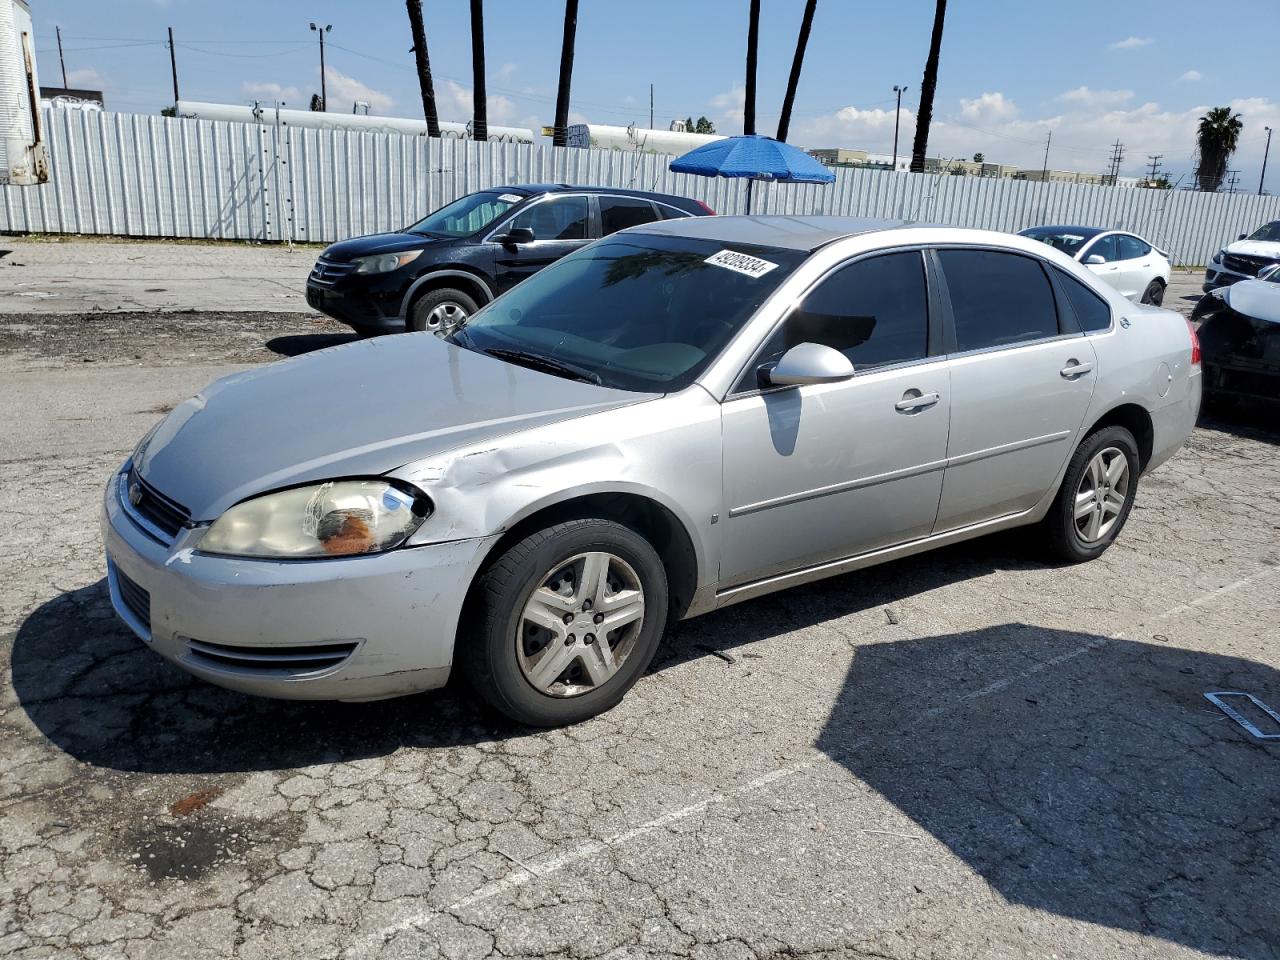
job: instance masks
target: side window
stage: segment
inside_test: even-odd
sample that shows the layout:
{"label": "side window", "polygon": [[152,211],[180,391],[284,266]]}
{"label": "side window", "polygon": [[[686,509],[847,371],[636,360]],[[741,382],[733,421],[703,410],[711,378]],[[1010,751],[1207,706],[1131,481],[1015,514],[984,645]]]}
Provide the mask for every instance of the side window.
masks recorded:
{"label": "side window", "polygon": [[1104,261],[1111,262],[1120,259],[1118,249],[1116,235],[1112,234],[1096,240],[1085,252],[1082,261],[1087,260],[1090,256],[1097,255],[1103,257]]}
{"label": "side window", "polygon": [[1109,305],[1087,286],[1063,271],[1057,271],[1059,284],[1065,294],[1067,301],[1075,315],[1083,332],[1095,332],[1108,329],[1111,325],[1111,311]]}
{"label": "side window", "polygon": [[1055,301],[1048,278],[1037,261],[1028,257],[994,251],[953,249],[938,251],[949,289],[956,330],[957,350],[964,351],[1011,345],[1058,335],[1059,331]]}
{"label": "side window", "polygon": [[823,344],[844,353],[858,369],[918,359],[927,356],[928,317],[927,292],[922,255],[915,251],[879,256],[845,266],[823,280],[787,318],[770,341],[749,374],[753,381],[757,365],[775,361],[792,346],[807,342]]}
{"label": "side window", "polygon": [[677,208],[661,203],[655,202],[655,208],[662,219],[666,220],[687,218],[692,215]]}
{"label": "side window", "polygon": [[587,227],[589,219],[589,209],[587,197],[582,196],[555,198],[538,203],[521,213],[509,224],[509,228],[528,228],[533,231],[535,240],[575,240],[588,239]]}
{"label": "side window", "polygon": [[651,203],[646,199],[601,196],[599,199],[601,215],[602,236],[606,236],[625,228],[654,222],[658,218]]}
{"label": "side window", "polygon": [[1119,259],[1124,260],[1135,259],[1145,257],[1151,249],[1148,244],[1133,236],[1121,234],[1116,237],[1119,247]]}

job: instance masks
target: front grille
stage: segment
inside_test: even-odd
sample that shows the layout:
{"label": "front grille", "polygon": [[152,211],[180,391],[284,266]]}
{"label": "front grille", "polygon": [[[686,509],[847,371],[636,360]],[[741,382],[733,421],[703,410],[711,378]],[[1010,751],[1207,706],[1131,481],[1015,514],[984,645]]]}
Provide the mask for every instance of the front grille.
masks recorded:
{"label": "front grille", "polygon": [[309,282],[326,287],[331,286],[340,278],[353,272],[356,268],[356,263],[335,261],[324,257],[319,257],[309,277]]}
{"label": "front grille", "polygon": [[249,673],[277,677],[295,676],[329,670],[337,667],[347,660],[358,646],[358,641],[347,641],[310,645],[246,646],[229,645],[191,639],[188,643],[189,659],[193,664],[211,669],[232,670],[241,674]]}
{"label": "front grille", "polygon": [[149,631],[151,620],[150,604],[151,604],[149,592],[133,581],[117,568],[115,570],[116,587],[122,603],[133,616]]}
{"label": "front grille", "polygon": [[123,492],[126,506],[134,515],[169,538],[170,542],[177,537],[178,533],[190,524],[190,511],[179,503],[165,496],[141,479],[135,467],[130,466]]}
{"label": "front grille", "polygon": [[1223,266],[1232,271],[1250,276],[1255,276],[1259,270],[1276,262],[1273,258],[1232,254],[1226,254],[1223,258]]}

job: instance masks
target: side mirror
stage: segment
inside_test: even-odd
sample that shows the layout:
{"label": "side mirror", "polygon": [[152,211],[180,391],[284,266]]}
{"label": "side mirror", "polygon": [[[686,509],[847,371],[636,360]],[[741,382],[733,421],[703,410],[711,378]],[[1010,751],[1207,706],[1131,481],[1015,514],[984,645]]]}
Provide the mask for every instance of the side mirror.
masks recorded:
{"label": "side mirror", "polygon": [[848,379],[854,375],[854,366],[843,354],[830,347],[810,342],[799,344],[787,350],[772,368],[761,368],[760,377],[768,386],[783,386],[830,383]]}
{"label": "side mirror", "polygon": [[1243,240],[1247,239],[1247,234],[1242,233],[1238,236],[1237,240]]}
{"label": "side mirror", "polygon": [[1103,256],[1099,254],[1092,254],[1085,258],[1084,264],[1088,265],[1101,265],[1107,262]]}
{"label": "side mirror", "polygon": [[507,233],[499,235],[493,238],[505,246],[511,247],[534,242],[536,238],[534,233],[531,228],[520,227],[510,229]]}

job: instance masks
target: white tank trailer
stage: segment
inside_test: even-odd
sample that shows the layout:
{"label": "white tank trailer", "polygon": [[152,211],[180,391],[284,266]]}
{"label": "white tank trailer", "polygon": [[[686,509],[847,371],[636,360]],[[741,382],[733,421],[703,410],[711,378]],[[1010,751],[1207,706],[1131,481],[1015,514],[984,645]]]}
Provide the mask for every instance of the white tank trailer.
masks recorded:
{"label": "white tank trailer", "polygon": [[[566,145],[570,147],[611,149],[635,152],[680,155],[705,144],[724,138],[720,135],[697,134],[678,129],[667,130],[639,128],[633,125],[625,127],[583,123],[569,125],[566,129]],[[543,130],[550,136],[550,127]]]}
{"label": "white tank trailer", "polygon": [[[333,129],[375,133],[395,133],[414,136],[427,136],[426,121],[404,118],[277,108],[274,104],[238,105],[181,100],[176,104],[178,116],[212,120],[273,125],[277,123],[300,128]],[[530,129],[490,125],[488,129],[488,140],[498,142],[531,143],[535,140]],[[441,137],[445,139],[472,139],[470,123],[440,121]]]}
{"label": "white tank trailer", "polygon": [[46,182],[49,176],[47,153],[43,137],[31,15],[26,0],[0,0],[0,184],[34,185]]}

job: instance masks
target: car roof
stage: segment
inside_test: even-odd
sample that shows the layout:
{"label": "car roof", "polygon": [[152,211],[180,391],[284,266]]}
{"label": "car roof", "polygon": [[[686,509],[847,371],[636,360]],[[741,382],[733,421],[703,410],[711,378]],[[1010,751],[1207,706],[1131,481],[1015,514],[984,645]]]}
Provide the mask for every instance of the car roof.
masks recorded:
{"label": "car roof", "polygon": [[632,229],[636,233],[669,235],[773,247],[810,252],[836,240],[867,233],[912,227],[935,226],[914,221],[826,216],[714,216],[660,221]]}
{"label": "car roof", "polygon": [[562,183],[538,183],[534,184],[506,185],[489,188],[486,192],[507,192],[530,196],[551,193],[560,193],[567,192],[597,194],[605,194],[651,198],[656,197],[666,198],[671,197],[689,202],[688,198],[655,192],[603,186],[587,186]]}
{"label": "car roof", "polygon": [[1040,232],[1040,231],[1078,234],[1085,238],[1089,238],[1105,232],[1123,232],[1121,231],[1112,231],[1105,228],[1092,227],[1079,225],[1045,225],[1026,228],[1021,233],[1027,234],[1033,231]]}

